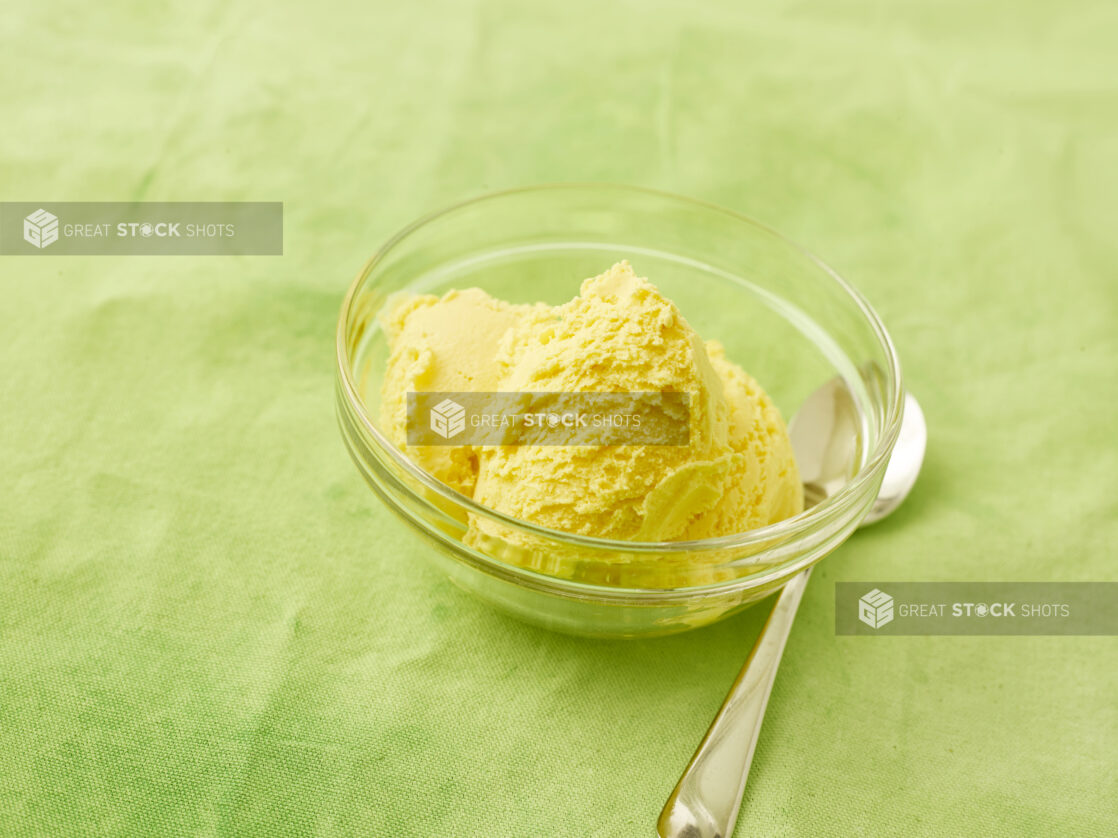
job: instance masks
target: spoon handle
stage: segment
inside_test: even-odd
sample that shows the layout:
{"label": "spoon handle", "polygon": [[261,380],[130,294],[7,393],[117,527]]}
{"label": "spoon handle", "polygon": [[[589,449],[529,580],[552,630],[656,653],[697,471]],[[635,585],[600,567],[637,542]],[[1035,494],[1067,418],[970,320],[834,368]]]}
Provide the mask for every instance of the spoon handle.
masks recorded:
{"label": "spoon handle", "polygon": [[657,824],[659,838],[729,838],[733,830],[768,701],[786,642],[811,572],[810,568],[795,576],[785,585],[748,658],[717,715],[664,807]]}

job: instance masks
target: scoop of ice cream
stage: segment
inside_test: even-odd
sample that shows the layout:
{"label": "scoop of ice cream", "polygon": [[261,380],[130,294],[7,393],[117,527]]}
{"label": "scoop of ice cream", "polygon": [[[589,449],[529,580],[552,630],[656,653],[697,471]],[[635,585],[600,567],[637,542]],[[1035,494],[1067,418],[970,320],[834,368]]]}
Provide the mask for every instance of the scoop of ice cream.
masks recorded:
{"label": "scoop of ice cream", "polygon": [[701,340],[673,304],[623,262],[603,274],[583,282],[579,296],[556,310],[556,318],[544,323],[521,322],[513,325],[498,346],[499,390],[535,392],[619,392],[680,391],[690,394],[688,445],[528,445],[481,448],[474,499],[486,506],[548,527],[588,535],[625,540],[659,541],[680,538],[693,518],[716,508],[726,491],[726,479],[739,465],[728,441],[729,412],[722,387]]}
{"label": "scoop of ice cream", "polygon": [[[787,431],[775,406],[756,382],[726,358],[720,343],[704,343],[671,302],[623,261],[605,273],[584,281],[578,296],[562,306],[513,306],[474,289],[435,296],[404,296],[393,301],[382,318],[391,351],[382,393],[382,422],[394,441],[437,478],[492,509],[547,527],[591,536],[634,541],[669,541],[732,534],[772,523],[802,510],[802,491]],[[688,445],[578,445],[406,446],[406,394],[410,391],[498,391],[568,393],[680,392],[689,394]],[[514,537],[480,518],[471,522],[470,543]]]}
{"label": "scoop of ice cream", "polygon": [[707,341],[707,353],[720,380],[729,409],[728,443],[738,456],[734,468],[728,476],[724,494],[714,509],[696,516],[688,525],[684,539],[700,539],[758,528],[798,514],[803,508],[802,486],[788,432],[779,411],[759,384],[739,367],[728,360],[720,341]]}
{"label": "scoop of ice cream", "polygon": [[407,450],[412,459],[438,479],[467,496],[472,495],[477,473],[476,451],[470,446],[407,446],[407,392],[489,392],[497,390],[500,370],[495,361],[499,339],[516,323],[533,323],[549,317],[548,306],[515,305],[496,299],[477,288],[450,291],[442,296],[398,294],[389,299],[378,319],[388,339],[390,354],[381,392],[381,424],[396,445]]}

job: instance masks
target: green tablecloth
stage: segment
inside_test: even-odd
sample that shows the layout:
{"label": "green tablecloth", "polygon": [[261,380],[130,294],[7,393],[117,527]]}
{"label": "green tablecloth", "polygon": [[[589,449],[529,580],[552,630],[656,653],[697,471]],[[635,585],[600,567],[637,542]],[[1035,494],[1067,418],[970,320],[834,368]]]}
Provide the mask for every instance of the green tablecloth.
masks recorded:
{"label": "green tablecloth", "polygon": [[332,384],[335,314],[348,281],[380,241],[422,212],[491,189],[555,180],[629,181],[709,199],[757,217],[814,249],[865,291],[889,324],[931,427],[925,472],[909,503],[889,521],[856,535],[815,574],[779,673],[736,835],[1102,835],[1117,829],[1118,643],[1114,638],[857,638],[833,634],[835,580],[1116,579],[1116,394],[1118,79],[1114,3],[501,3],[199,3],[9,4],[0,18],[0,198],[7,200],[284,200],[287,217],[283,257],[0,257],[0,465],[0,834],[15,835],[645,836],[757,633],[765,607],[691,634],[643,642],[601,642],[552,635],[487,611],[426,566],[419,543],[376,502],[349,462],[334,426]]}

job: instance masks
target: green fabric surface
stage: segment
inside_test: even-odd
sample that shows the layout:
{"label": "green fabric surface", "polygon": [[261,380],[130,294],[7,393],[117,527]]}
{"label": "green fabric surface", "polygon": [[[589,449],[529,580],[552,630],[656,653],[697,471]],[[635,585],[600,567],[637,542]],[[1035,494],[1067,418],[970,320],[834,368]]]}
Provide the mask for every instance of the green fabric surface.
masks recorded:
{"label": "green fabric surface", "polygon": [[744,659],[768,609],[765,604],[707,629],[659,640],[603,642],[551,634],[496,614],[457,590],[424,561],[419,541],[378,504],[347,458],[334,422],[332,396],[335,314],[352,276],[380,242],[419,214],[483,191],[546,181],[603,180],[649,185],[713,201],[754,216],[814,250],[864,291],[889,325],[931,428],[925,470],[909,502],[890,520],[856,535],[817,569],[786,650],[735,835],[1101,835],[1118,832],[1118,641],[1111,637],[835,637],[835,580],[1113,580],[1118,527],[1116,210],[1118,187],[1118,6],[1111,2],[599,3],[200,3],[16,3],[0,14],[0,200],[284,200],[283,257],[0,257],[0,835],[510,836],[645,836]]}

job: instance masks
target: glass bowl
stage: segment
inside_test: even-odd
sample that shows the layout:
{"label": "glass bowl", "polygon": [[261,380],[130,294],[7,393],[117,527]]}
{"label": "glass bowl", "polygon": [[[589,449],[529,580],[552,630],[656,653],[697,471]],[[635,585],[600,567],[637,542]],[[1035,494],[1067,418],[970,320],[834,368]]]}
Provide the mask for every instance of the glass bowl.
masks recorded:
{"label": "glass bowl", "polygon": [[[708,204],[638,188],[610,185],[554,185],[503,192],[463,203],[420,220],[390,239],[361,270],[342,304],[337,331],[337,412],[342,435],[357,467],[380,499],[425,539],[424,551],[457,585],[507,613],[551,629],[593,636],[628,637],[670,633],[712,623],[764,597],[841,545],[872,506],[899,429],[903,392],[898,357],[883,324],[862,296],[823,263],[763,225]],[[845,380],[857,409],[855,459],[848,483],[825,501],[792,518],[749,532],[689,542],[638,543],[586,537],[537,526],[483,507],[433,478],[391,443],[379,426],[380,388],[387,357],[386,341],[375,317],[389,295],[402,289],[425,294],[474,286],[513,303],[563,303],[577,294],[580,282],[625,258],[674,302],[702,338],[721,340],[728,356],[758,380],[788,419],[811,392],[836,375]],[[377,531],[369,531],[369,550],[377,550]]]}

